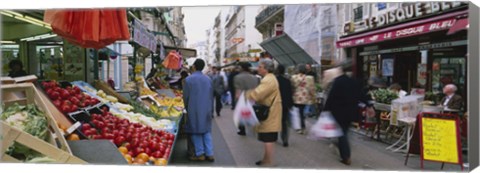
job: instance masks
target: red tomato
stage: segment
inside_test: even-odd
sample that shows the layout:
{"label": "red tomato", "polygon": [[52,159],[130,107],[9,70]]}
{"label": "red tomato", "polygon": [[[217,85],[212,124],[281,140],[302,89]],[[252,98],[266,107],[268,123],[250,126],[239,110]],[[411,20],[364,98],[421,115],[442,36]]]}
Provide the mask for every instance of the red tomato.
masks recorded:
{"label": "red tomato", "polygon": [[70,112],[74,112],[78,110],[78,107],[76,105],[72,105],[70,108]]}
{"label": "red tomato", "polygon": [[91,125],[87,123],[83,123],[85,124],[82,124],[82,130],[87,130],[91,128]]}
{"label": "red tomato", "polygon": [[138,138],[133,138],[130,142],[130,143],[132,147],[133,148],[137,148],[139,146],[140,142]]}
{"label": "red tomato", "polygon": [[133,156],[131,157],[135,157],[137,155],[134,156],[134,154],[133,150],[129,150],[128,153],[128,155]]}
{"label": "red tomato", "polygon": [[145,152],[145,150],[143,148],[139,147],[138,147],[134,149],[134,154],[135,156],[141,153]]}
{"label": "red tomato", "polygon": [[162,157],[162,153],[160,151],[156,151],[151,154],[151,156],[155,157],[153,158],[158,158]]}
{"label": "red tomato", "polygon": [[74,88],[73,88],[76,94],[80,94],[81,93],[81,89],[75,86]]}
{"label": "red tomato", "polygon": [[70,106],[66,105],[64,105],[61,107],[61,111],[64,113],[69,113],[71,109]]}
{"label": "red tomato", "polygon": [[152,150],[150,148],[146,147],[145,149],[144,147],[144,151],[147,155],[151,155],[152,154]]}
{"label": "red tomato", "polygon": [[70,97],[70,93],[66,90],[61,90],[60,94],[61,98],[66,99],[68,99]]}
{"label": "red tomato", "polygon": [[129,142],[127,142],[122,145],[125,147],[130,151],[132,146],[131,145]]}
{"label": "red tomato", "polygon": [[55,100],[54,102],[53,100],[53,105],[54,103],[55,107],[60,108],[61,106],[61,101],[59,100]]}
{"label": "red tomato", "polygon": [[138,146],[139,147],[143,148],[147,148],[149,146],[147,141],[145,140],[144,140],[140,142]]}
{"label": "red tomato", "polygon": [[125,142],[125,137],[123,136],[117,136],[114,141],[114,143],[118,146],[120,146],[124,143],[122,142]]}
{"label": "red tomato", "polygon": [[102,135],[101,135],[95,134],[97,135],[93,135],[93,139],[102,139]]}

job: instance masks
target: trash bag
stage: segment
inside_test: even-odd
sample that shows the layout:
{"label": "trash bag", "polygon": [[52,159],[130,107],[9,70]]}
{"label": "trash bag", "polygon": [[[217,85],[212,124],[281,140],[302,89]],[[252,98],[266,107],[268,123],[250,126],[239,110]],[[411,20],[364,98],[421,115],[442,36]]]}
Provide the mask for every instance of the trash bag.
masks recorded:
{"label": "trash bag", "polygon": [[239,125],[248,126],[254,126],[258,124],[259,124],[259,120],[257,118],[252,105],[246,98],[245,96],[245,92],[243,91],[240,96],[234,110],[234,114],[233,119],[234,117],[234,123],[236,127],[239,127]]}
{"label": "trash bag", "polygon": [[290,123],[292,124],[290,124],[292,128],[296,130],[301,129],[301,123],[300,112],[299,108],[294,106],[294,107],[291,108],[289,112],[290,114]]}
{"label": "trash bag", "polygon": [[333,138],[342,136],[343,134],[341,127],[337,124],[336,120],[332,116],[331,112],[327,111],[323,111],[317,121],[311,128],[308,134],[307,138],[313,140],[317,140],[325,138]]}

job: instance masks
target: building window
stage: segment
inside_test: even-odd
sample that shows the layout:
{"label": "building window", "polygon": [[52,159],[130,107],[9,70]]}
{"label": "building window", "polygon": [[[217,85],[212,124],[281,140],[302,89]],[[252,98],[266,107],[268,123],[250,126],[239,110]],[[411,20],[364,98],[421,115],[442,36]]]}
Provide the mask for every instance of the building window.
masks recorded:
{"label": "building window", "polygon": [[354,22],[357,22],[362,20],[363,18],[363,6],[360,6],[358,7],[353,10],[354,12]]}
{"label": "building window", "polygon": [[383,10],[387,8],[387,3],[377,3],[377,5],[378,11],[379,11]]}

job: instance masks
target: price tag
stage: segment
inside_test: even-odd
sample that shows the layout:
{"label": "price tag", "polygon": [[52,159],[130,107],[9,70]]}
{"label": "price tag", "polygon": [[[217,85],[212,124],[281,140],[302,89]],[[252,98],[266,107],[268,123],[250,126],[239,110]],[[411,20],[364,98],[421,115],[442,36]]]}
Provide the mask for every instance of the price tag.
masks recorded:
{"label": "price tag", "polygon": [[67,134],[70,134],[82,125],[81,124],[80,122],[76,122],[76,123],[71,126],[71,127],[67,129]]}

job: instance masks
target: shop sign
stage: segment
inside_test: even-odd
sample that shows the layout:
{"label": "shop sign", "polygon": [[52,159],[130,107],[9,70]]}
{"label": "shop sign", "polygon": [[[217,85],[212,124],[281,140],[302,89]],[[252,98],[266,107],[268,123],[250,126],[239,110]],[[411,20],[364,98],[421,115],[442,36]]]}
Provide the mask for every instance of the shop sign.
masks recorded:
{"label": "shop sign", "polygon": [[[404,6],[395,10],[390,11],[380,15],[374,16],[359,22],[365,24],[366,29],[372,29],[383,26],[401,22],[403,21],[421,17],[424,16],[437,13],[451,9],[457,8],[465,6],[468,6],[468,3],[455,1],[456,2],[437,2],[417,3]],[[349,32],[345,30],[346,33],[352,33],[360,31],[356,28],[349,28]],[[351,25],[351,24],[346,22],[344,26]]]}
{"label": "shop sign", "polygon": [[448,29],[454,25],[456,21],[456,17],[442,20],[431,22],[414,26],[411,26],[395,30],[388,31],[369,35],[362,37],[337,42],[337,47],[341,48],[346,47],[351,47],[378,42],[396,39],[406,37],[418,35],[436,31],[444,30]]}
{"label": "shop sign", "polygon": [[424,50],[438,48],[452,47],[459,46],[467,45],[468,41],[466,40],[462,40],[458,41],[448,42],[437,43],[425,45],[413,46],[397,48],[387,49],[371,51],[369,51],[362,52],[358,55],[362,56],[365,56],[374,55],[391,53],[404,52],[411,51]]}
{"label": "shop sign", "polygon": [[150,33],[144,25],[139,20],[135,19],[133,22],[133,41],[142,46],[148,49],[153,52],[156,52],[157,46],[157,41],[154,34]]}

